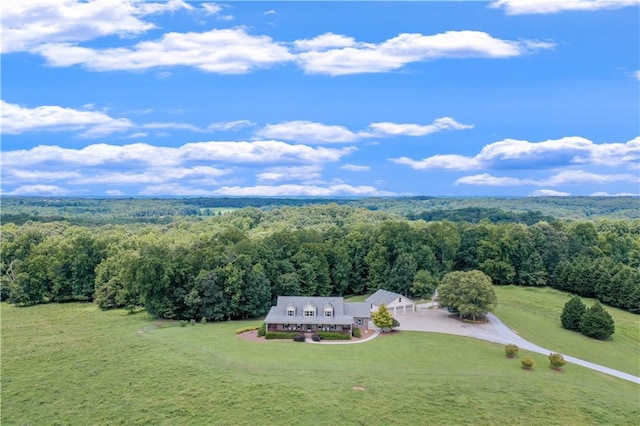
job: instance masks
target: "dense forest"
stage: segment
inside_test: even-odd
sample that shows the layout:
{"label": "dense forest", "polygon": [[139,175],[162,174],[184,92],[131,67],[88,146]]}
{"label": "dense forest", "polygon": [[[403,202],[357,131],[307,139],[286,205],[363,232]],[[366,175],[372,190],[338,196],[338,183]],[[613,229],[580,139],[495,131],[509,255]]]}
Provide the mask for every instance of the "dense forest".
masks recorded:
{"label": "dense forest", "polygon": [[[498,285],[550,286],[588,297],[596,297],[607,304],[640,314],[640,219],[557,220],[546,212],[501,211],[495,207],[465,207],[399,214],[396,209],[373,208],[374,200],[359,200],[360,205],[309,203],[297,206],[232,207],[198,200],[197,209],[221,209],[193,218],[167,212],[168,223],[126,222],[121,223],[82,223],[89,215],[85,212],[63,214],[58,209],[103,207],[105,218],[124,205],[137,211],[187,204],[194,200],[170,200],[165,204],[144,200],[109,206],[107,200],[79,200],[77,206],[57,205],[58,213],[65,221],[6,220],[3,205],[1,280],[1,298],[18,305],[73,301],[93,301],[103,309],[140,306],[159,318],[219,320],[263,316],[278,295],[344,295],[361,294],[383,288],[417,297],[429,297],[443,276],[450,271],[482,270]],[[22,204],[24,210],[9,213],[19,215],[35,206]]]}

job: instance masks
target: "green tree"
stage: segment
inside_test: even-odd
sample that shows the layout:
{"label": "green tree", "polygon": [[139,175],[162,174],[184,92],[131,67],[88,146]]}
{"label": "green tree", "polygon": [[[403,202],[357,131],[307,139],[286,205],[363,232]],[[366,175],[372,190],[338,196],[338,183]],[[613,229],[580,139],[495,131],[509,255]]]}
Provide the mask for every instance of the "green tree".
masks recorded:
{"label": "green tree", "polygon": [[606,311],[600,302],[596,301],[591,307],[586,310],[584,315],[580,324],[580,331],[586,336],[595,338],[600,340],[604,340],[611,336],[615,331],[614,321],[610,314]]}
{"label": "green tree", "polygon": [[449,273],[444,276],[438,288],[438,294],[440,305],[454,309],[461,317],[475,319],[479,316],[493,310],[497,302],[497,298],[491,282],[491,278],[482,272],[476,270],[465,272],[458,271]]}
{"label": "green tree", "polygon": [[433,294],[438,284],[436,279],[429,271],[425,270],[418,270],[413,279],[413,284],[410,290],[412,296],[419,297],[431,297]]}
{"label": "green tree", "polygon": [[394,318],[392,317],[385,304],[379,306],[378,311],[371,313],[371,318],[375,326],[379,328],[384,332],[384,331],[392,329],[394,326]]}
{"label": "green tree", "polygon": [[550,364],[550,368],[558,370],[566,364],[566,361],[561,353],[551,353],[548,358],[549,358]]}
{"label": "green tree", "polygon": [[561,320],[562,326],[566,329],[576,331],[580,331],[580,324],[582,320],[584,314],[586,310],[586,307],[579,296],[574,295],[564,306],[561,316]]}

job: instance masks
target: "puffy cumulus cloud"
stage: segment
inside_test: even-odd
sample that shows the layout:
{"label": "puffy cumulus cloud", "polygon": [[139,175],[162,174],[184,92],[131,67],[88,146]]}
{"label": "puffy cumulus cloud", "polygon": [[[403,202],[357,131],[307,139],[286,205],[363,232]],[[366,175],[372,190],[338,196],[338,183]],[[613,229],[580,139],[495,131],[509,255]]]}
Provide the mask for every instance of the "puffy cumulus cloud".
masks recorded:
{"label": "puffy cumulus cloud", "polygon": [[3,194],[8,195],[33,196],[40,195],[58,196],[62,196],[70,194],[70,191],[64,188],[54,185],[41,185],[28,185],[20,186],[12,191],[8,192],[3,192]]}
{"label": "puffy cumulus cloud", "polygon": [[411,124],[402,124],[387,122],[370,123],[371,136],[396,136],[400,135],[411,136],[422,136],[442,131],[451,130],[460,130],[473,128],[475,126],[460,123],[449,117],[437,118],[432,124],[427,125]]}
{"label": "puffy cumulus cloud", "polygon": [[455,184],[490,186],[553,186],[572,185],[595,184],[603,184],[617,182],[623,182],[640,183],[640,176],[629,174],[601,174],[593,173],[582,170],[566,170],[555,174],[547,178],[539,179],[530,178],[498,177],[485,173],[477,175],[467,176],[462,177],[456,180]]}
{"label": "puffy cumulus cloud", "polygon": [[20,134],[31,131],[81,131],[80,136],[89,138],[104,136],[113,133],[127,130],[135,125],[126,118],[113,118],[102,112],[96,111],[85,111],[57,106],[39,106],[32,109],[0,100],[2,128],[2,133],[9,134]]}
{"label": "puffy cumulus cloud", "polygon": [[72,0],[21,0],[2,2],[0,13],[2,30],[2,53],[26,51],[42,44],[88,41],[99,37],[111,35],[128,36],[143,33],[155,27],[155,25],[140,19],[148,15],[174,11],[181,9],[193,9],[190,5],[182,0],[175,0],[152,2],[141,0],[92,0],[88,1]]}
{"label": "puffy cumulus cloud", "polygon": [[478,160],[464,156],[452,154],[444,154],[442,155],[437,155],[416,161],[407,157],[393,158],[389,160],[395,163],[406,165],[416,170],[440,169],[449,170],[469,170],[481,168]]}
{"label": "puffy cumulus cloud", "polygon": [[154,167],[146,169],[141,172],[111,172],[92,174],[81,177],[77,177],[67,182],[74,184],[95,184],[99,183],[118,184],[139,184],[162,183],[169,181],[175,180],[196,179],[200,180],[209,179],[211,183],[215,183],[215,178],[231,173],[230,169],[222,169],[206,166],[196,166],[183,168],[177,167],[164,168]]}
{"label": "puffy cumulus cloud", "polygon": [[359,131],[353,131],[343,126],[326,124],[308,121],[291,121],[267,125],[255,133],[257,137],[280,139],[306,143],[346,143],[368,138],[403,136],[423,136],[442,131],[468,129],[474,126],[459,123],[452,118],[444,117],[437,119],[430,125],[412,124],[403,124],[388,122],[381,122],[371,123],[367,129]]}
{"label": "puffy cumulus cloud", "polygon": [[371,170],[370,166],[357,165],[351,164],[346,164],[340,167],[341,169],[356,172],[367,172]]}
{"label": "puffy cumulus cloud", "polygon": [[296,163],[320,164],[328,162],[335,162],[354,151],[354,147],[346,147],[339,149],[333,149],[321,147],[316,148],[304,145],[293,145],[277,141],[231,142],[211,142],[202,142],[188,143],[176,148],[168,147],[159,147],[143,143],[138,143],[120,146],[105,144],[92,144],[81,149],[63,148],[58,146],[42,145],[26,150],[4,151],[1,154],[3,168],[32,166],[49,163],[68,166],[83,166],[88,167],[109,164],[137,163],[155,166],[177,166],[191,162],[212,162],[236,164],[263,164]]}
{"label": "puffy cumulus cloud", "polygon": [[280,167],[275,167],[269,168],[262,172],[257,174],[256,176],[259,182],[299,181],[309,181],[319,179],[321,175],[321,167],[316,165],[311,166],[302,166]]}
{"label": "puffy cumulus cloud", "polygon": [[234,186],[232,187],[223,187],[213,191],[208,195],[241,196],[315,196],[319,197],[342,196],[392,196],[397,194],[391,192],[383,191],[371,186],[353,186],[343,183],[326,186],[289,184],[285,185],[271,186],[260,185],[249,187]]}
{"label": "puffy cumulus cloud", "polygon": [[538,197],[559,196],[570,196],[571,194],[567,192],[558,191],[549,189],[540,189],[542,190],[537,190],[531,193],[530,196]]}
{"label": "puffy cumulus cloud", "polygon": [[255,133],[259,137],[288,140],[299,142],[328,143],[342,143],[355,141],[360,138],[358,135],[345,127],[336,125],[329,125],[308,121],[289,121],[276,124],[269,124]]}
{"label": "puffy cumulus cloud", "polygon": [[286,47],[266,36],[255,36],[248,34],[243,27],[228,29],[214,29],[206,32],[166,33],[159,40],[139,42],[131,48],[117,48],[95,49],[64,43],[53,43],[40,46],[35,51],[45,57],[49,65],[59,67],[79,65],[91,70],[100,71],[125,70],[131,71],[174,66],[191,66],[205,72],[224,74],[243,74],[258,68],[265,68],[275,64],[293,60],[293,56]]}
{"label": "puffy cumulus cloud", "polygon": [[123,191],[115,189],[110,189],[112,190],[106,190],[105,193],[106,195],[111,196],[117,197],[126,195]]}
{"label": "puffy cumulus cloud", "polygon": [[297,55],[297,61],[307,74],[318,74],[341,75],[363,73],[386,72],[398,69],[410,63],[445,58],[462,58],[473,57],[502,58],[519,56],[531,51],[552,48],[555,44],[533,40],[522,40],[514,41],[495,38],[485,32],[473,31],[450,31],[439,34],[427,35],[415,33],[404,33],[380,43],[369,43],[357,42],[348,37],[331,34],[325,34],[309,40],[299,40],[293,45],[311,50],[302,52]]}
{"label": "puffy cumulus cloud", "polygon": [[342,48],[352,46],[356,44],[356,42],[354,38],[336,34],[329,32],[310,39],[305,39],[297,40],[293,43],[296,49],[306,51],[318,51],[333,48]]}
{"label": "puffy cumulus cloud", "polygon": [[500,169],[526,169],[558,167],[572,165],[622,166],[632,169],[637,167],[640,160],[640,136],[625,143],[610,143],[596,144],[586,138],[578,137],[566,137],[558,139],[539,142],[532,142],[520,140],[507,139],[487,145],[476,155],[472,157],[452,154],[445,154],[437,155],[420,160],[415,160],[405,157],[389,159],[399,164],[404,164],[418,170],[438,169],[463,170],[485,169],[489,168]]}
{"label": "puffy cumulus cloud", "polygon": [[497,0],[489,5],[493,8],[503,8],[508,15],[539,14],[548,14],[557,13],[565,11],[593,11],[607,9],[614,9],[637,5],[639,4],[638,0]]}

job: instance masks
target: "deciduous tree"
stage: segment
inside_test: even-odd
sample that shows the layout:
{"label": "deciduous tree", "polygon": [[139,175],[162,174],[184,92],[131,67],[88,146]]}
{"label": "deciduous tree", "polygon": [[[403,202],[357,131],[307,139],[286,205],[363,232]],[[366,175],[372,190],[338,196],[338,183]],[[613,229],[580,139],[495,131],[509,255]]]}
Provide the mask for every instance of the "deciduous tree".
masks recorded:
{"label": "deciduous tree", "polygon": [[491,282],[491,278],[482,272],[475,270],[476,271],[462,272],[458,271],[449,273],[444,276],[438,289],[438,294],[440,306],[453,308],[461,317],[475,319],[479,316],[492,310],[497,303],[497,298]]}

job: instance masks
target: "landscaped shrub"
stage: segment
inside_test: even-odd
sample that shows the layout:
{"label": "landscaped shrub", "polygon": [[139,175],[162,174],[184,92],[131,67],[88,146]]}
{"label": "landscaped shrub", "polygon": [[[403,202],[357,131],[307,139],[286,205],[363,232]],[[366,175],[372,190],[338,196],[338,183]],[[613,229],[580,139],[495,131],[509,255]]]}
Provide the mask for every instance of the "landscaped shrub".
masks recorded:
{"label": "landscaped shrub", "polygon": [[321,337],[316,334],[312,335],[312,340],[315,342],[319,342],[323,339]]}
{"label": "landscaped shrub", "polygon": [[564,306],[561,316],[561,320],[562,326],[566,329],[576,331],[580,331],[580,324],[584,314],[586,310],[586,307],[582,301],[581,298],[576,295],[574,295]]}
{"label": "landscaped shrub", "polygon": [[348,334],[336,332],[326,332],[321,331],[317,332],[317,334],[321,339],[328,340],[350,340],[351,336]]}
{"label": "landscaped shrub", "polygon": [[193,326],[197,325],[196,324],[196,320],[194,319],[190,319],[190,324]]}
{"label": "landscaped shrub", "polygon": [[291,339],[299,333],[293,332],[268,332],[264,335],[266,339]]}
{"label": "landscaped shrub", "polygon": [[526,356],[521,361],[523,368],[528,370],[533,368],[535,362],[532,357]]}
{"label": "landscaped shrub", "polygon": [[185,320],[181,320],[180,323],[180,327],[186,327],[187,323],[187,321]]}
{"label": "landscaped shrub", "polygon": [[266,323],[262,322],[264,323],[258,328],[258,331],[257,336],[260,337],[264,337],[266,333]]}
{"label": "landscaped shrub", "polygon": [[361,336],[361,331],[358,327],[354,327],[352,330],[352,333],[353,337],[360,338]]}
{"label": "landscaped shrub", "polygon": [[235,334],[239,334],[250,331],[257,330],[259,329],[259,326],[249,326],[247,327],[243,327],[235,330]]}
{"label": "landscaped shrub", "polygon": [[614,333],[615,329],[614,321],[610,314],[606,311],[600,302],[596,301],[592,306],[585,311],[580,324],[580,330],[584,335],[601,340],[605,340]]}
{"label": "landscaped shrub", "polygon": [[550,368],[555,369],[559,369],[564,366],[566,362],[564,359],[562,354],[558,353],[552,353],[549,355],[550,367]]}
{"label": "landscaped shrub", "polygon": [[519,347],[517,345],[513,344],[508,344],[504,347],[505,353],[508,358],[512,358],[516,357],[519,351]]}
{"label": "landscaped shrub", "polygon": [[203,316],[200,321],[202,325],[203,324],[206,324],[207,322],[207,318]]}
{"label": "landscaped shrub", "polygon": [[296,342],[305,342],[306,338],[305,334],[299,333],[295,335],[294,334],[293,340]]}

